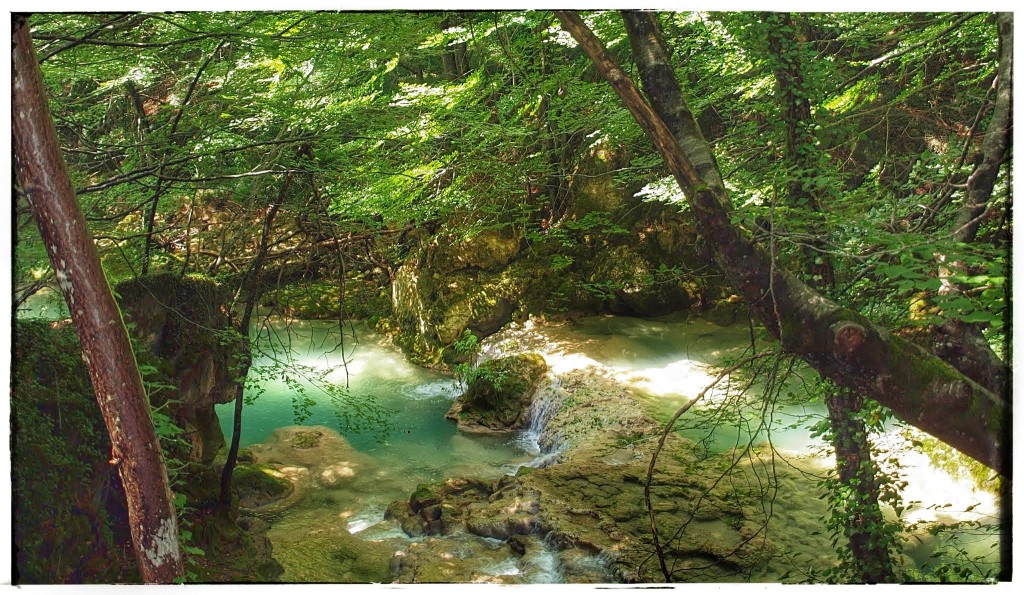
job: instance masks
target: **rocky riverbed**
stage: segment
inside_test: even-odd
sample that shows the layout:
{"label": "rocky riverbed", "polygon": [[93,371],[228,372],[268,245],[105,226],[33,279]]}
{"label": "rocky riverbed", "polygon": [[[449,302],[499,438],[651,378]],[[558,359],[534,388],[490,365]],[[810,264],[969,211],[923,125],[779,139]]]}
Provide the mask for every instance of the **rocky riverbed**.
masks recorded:
{"label": "rocky riverbed", "polygon": [[[817,498],[806,498],[815,481],[812,468],[753,448],[706,457],[692,442],[673,435],[667,441],[650,478],[650,498],[664,561],[664,571],[655,546],[645,497],[649,460],[662,427],[646,410],[640,394],[596,365],[550,369],[529,398],[516,397],[522,414],[509,416],[516,431],[534,432],[538,455],[514,474],[495,477],[455,477],[418,487],[413,494],[369,515],[358,507],[365,494],[379,489],[382,472],[327,427],[278,429],[270,440],[251,449],[254,463],[289,481],[295,487],[286,495],[250,508],[250,515],[272,525],[268,533],[289,582],[572,582],[577,583],[664,582],[667,570],[674,581],[774,581],[795,564],[823,569],[835,558],[821,529],[824,507]],[[530,359],[551,359],[552,353],[531,351]],[[469,400],[457,408],[463,416],[472,414]],[[507,343],[501,356],[516,355]],[[468,428],[479,433],[479,423]]]}

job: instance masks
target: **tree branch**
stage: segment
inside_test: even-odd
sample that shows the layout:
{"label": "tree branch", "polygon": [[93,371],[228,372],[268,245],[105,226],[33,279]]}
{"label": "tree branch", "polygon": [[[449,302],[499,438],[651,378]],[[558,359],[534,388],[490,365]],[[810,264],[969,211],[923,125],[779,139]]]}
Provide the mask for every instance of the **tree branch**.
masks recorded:
{"label": "tree branch", "polygon": [[[686,131],[669,129],[660,115],[663,88],[653,86],[647,90],[657,108],[651,106],[578,15],[572,12],[555,11],[563,26],[577,41],[656,146],[686,196],[694,217],[704,231],[715,261],[729,282],[785,350],[799,356],[823,375],[848,388],[861,391],[890,408],[896,416],[929,433],[1008,477],[1012,473],[1004,455],[1009,418],[1008,404],[927,351],[886,331],[855,311],[843,308],[818,294],[777,263],[754,242],[745,231],[731,222],[729,196],[704,182],[674,136]],[[646,42],[664,44],[656,34]]]}

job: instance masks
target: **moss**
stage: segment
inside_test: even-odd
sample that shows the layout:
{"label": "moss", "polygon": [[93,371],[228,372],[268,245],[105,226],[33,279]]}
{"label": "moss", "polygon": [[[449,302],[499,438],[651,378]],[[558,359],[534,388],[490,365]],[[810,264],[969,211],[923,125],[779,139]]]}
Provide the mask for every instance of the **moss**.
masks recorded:
{"label": "moss", "polygon": [[[225,441],[214,411],[214,405],[232,400],[241,375],[248,365],[244,339],[232,328],[226,305],[230,297],[225,288],[210,279],[192,276],[183,279],[173,274],[160,274],[136,279],[119,284],[116,289],[139,358],[146,354],[158,360],[150,369],[156,369],[176,390],[155,392],[154,406],[170,405],[166,411],[177,425],[184,429],[194,430],[191,457],[210,463]],[[143,380],[153,381],[147,374]]]}
{"label": "moss", "polygon": [[[72,326],[50,327],[48,323],[15,321],[15,365],[12,371],[12,461],[16,574],[19,583],[136,583],[140,580],[131,547],[124,493],[115,468],[109,464],[110,442],[85,368],[80,358],[81,348]],[[173,492],[185,496],[186,507],[180,517],[181,527],[194,535],[188,544],[206,551],[204,556],[190,556],[189,569],[197,572],[200,580],[223,581],[273,580],[275,565],[268,548],[257,548],[253,539],[236,525],[233,510],[219,515],[212,512],[219,495],[220,472],[208,465],[188,461],[189,445],[172,432],[161,437],[161,448],[170,472]],[[159,358],[145,352],[137,354],[139,363],[163,370]],[[157,374],[147,379],[166,384],[170,380]]]}
{"label": "moss", "polygon": [[[143,332],[160,332],[159,342],[144,341],[155,345],[157,355],[173,355],[178,368],[189,365],[189,360],[179,360],[183,355],[186,359],[191,354],[198,356],[204,349],[219,348],[223,337],[219,331],[225,328],[227,321],[225,306],[231,299],[226,288],[209,278],[192,275],[181,278],[174,274],[164,273],[130,280],[119,284],[115,290],[126,316],[126,321]],[[154,317],[166,317],[165,325],[158,329],[150,328]],[[221,320],[225,323],[217,327],[195,324],[196,321],[208,321]],[[156,302],[155,307],[143,307],[149,302]]]}
{"label": "moss", "polygon": [[543,357],[534,352],[486,361],[471,371],[467,380],[468,386],[466,392],[458,398],[447,416],[451,419],[456,419],[463,425],[473,427],[480,426],[494,430],[501,430],[521,428],[526,423],[525,411],[532,400],[533,395],[547,371],[547,365]]}
{"label": "moss", "polygon": [[292,439],[292,447],[299,449],[308,449],[317,447],[320,443],[322,433],[314,430],[315,431],[309,431],[297,432]]}
{"label": "moss", "polygon": [[127,528],[127,515],[116,469],[108,463],[110,444],[87,372],[79,357],[81,349],[72,326],[53,328],[43,321],[15,321],[11,398],[13,533],[16,581],[23,583],[83,583],[136,582],[138,578]]}
{"label": "moss", "polygon": [[391,581],[390,563],[395,550],[393,546],[383,543],[364,541],[344,530],[328,529],[321,531],[305,532],[301,535],[275,535],[275,552],[285,570],[280,581],[291,583],[386,583]]}
{"label": "moss", "polygon": [[238,497],[240,505],[247,508],[259,506],[279,499],[291,493],[293,489],[291,482],[275,469],[264,465],[239,465],[234,471],[232,482],[232,490]]}

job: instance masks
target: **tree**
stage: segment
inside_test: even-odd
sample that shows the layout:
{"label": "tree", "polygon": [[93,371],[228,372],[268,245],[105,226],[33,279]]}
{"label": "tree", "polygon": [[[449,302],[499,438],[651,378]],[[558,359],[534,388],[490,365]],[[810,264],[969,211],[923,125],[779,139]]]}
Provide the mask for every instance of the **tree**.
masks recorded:
{"label": "tree", "polygon": [[[810,85],[807,80],[806,61],[800,42],[804,35],[790,13],[768,13],[761,16],[767,40],[786,128],[785,141],[785,159],[791,172],[784,189],[784,199],[793,211],[813,218],[808,228],[812,237],[803,244],[802,263],[811,286],[825,295],[835,294],[835,270],[824,239],[829,235],[821,221],[823,208],[821,193],[813,182],[816,165],[821,162],[812,119]],[[880,492],[878,468],[872,456],[872,447],[867,427],[860,414],[865,404],[863,396],[848,389],[839,389],[829,386],[824,397],[828,413],[830,429],[828,433],[835,455],[838,484],[834,491],[833,514],[847,538],[853,577],[857,582],[872,583],[892,582],[895,578],[892,554],[892,535],[884,530],[886,525],[879,501]]]}
{"label": "tree", "polygon": [[112,444],[111,463],[117,466],[124,486],[134,547],[142,580],[148,583],[170,583],[183,574],[177,522],[159,442],[150,415],[149,404],[124,323],[106,280],[98,255],[66,172],[46,103],[46,95],[25,16],[16,16],[13,25],[13,87],[12,100],[14,152],[18,181],[30,204],[83,348],[83,355]]}
{"label": "tree", "polygon": [[1011,471],[1005,456],[1010,404],[1002,396],[992,393],[934,355],[868,320],[865,316],[830,301],[796,278],[753,240],[749,232],[731,221],[731,202],[727,193],[699,173],[698,164],[706,164],[707,144],[695,123],[670,127],[665,124],[682,114],[687,122],[693,122],[693,115],[681,93],[660,28],[649,29],[634,45],[646,49],[634,58],[646,62],[644,85],[650,104],[577,14],[559,10],[558,17],[655,144],[686,197],[694,217],[703,228],[718,267],[761,322],[779,340],[783,348],[803,358],[822,375],[851,390],[860,391],[891,409],[898,417],[931,434],[1008,477]]}

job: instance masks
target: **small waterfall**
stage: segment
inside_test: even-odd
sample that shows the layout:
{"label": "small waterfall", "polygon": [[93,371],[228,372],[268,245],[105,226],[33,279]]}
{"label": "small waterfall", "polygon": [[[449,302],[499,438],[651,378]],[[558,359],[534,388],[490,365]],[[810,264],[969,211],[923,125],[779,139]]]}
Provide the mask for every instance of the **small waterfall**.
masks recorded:
{"label": "small waterfall", "polygon": [[561,380],[557,377],[553,377],[542,386],[527,410],[528,424],[519,436],[518,441],[527,452],[537,455],[523,466],[542,468],[555,464],[564,450],[564,446],[544,434],[548,424],[561,409],[564,394],[561,388]]}
{"label": "small waterfall", "polygon": [[523,557],[522,562],[527,582],[535,584],[544,584],[565,583],[566,581],[558,553],[546,540],[539,540],[539,547],[531,548]]}

